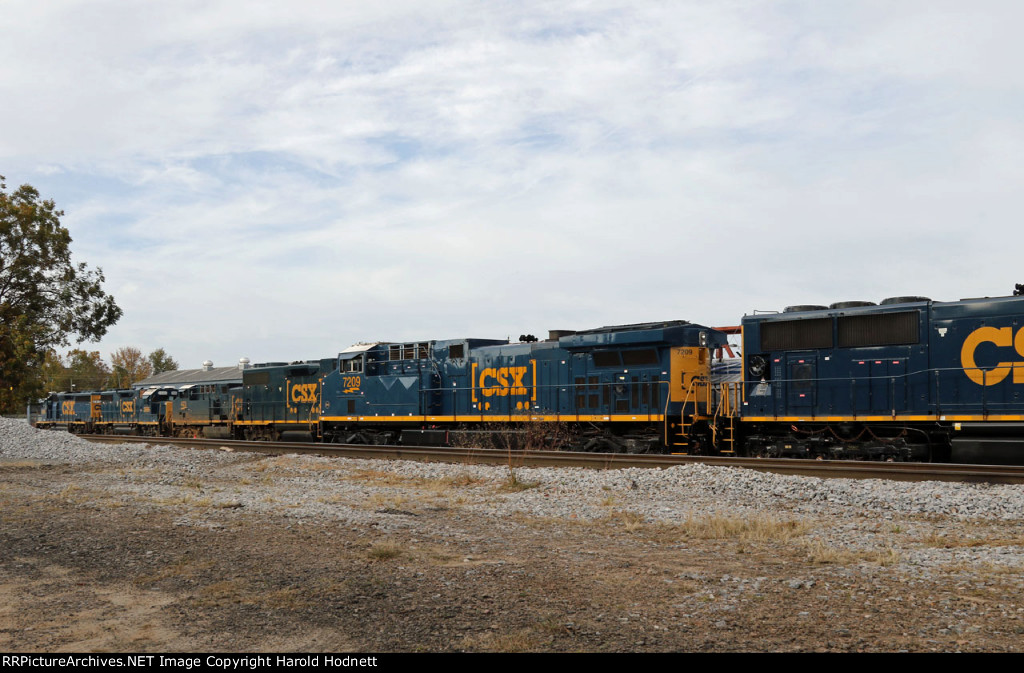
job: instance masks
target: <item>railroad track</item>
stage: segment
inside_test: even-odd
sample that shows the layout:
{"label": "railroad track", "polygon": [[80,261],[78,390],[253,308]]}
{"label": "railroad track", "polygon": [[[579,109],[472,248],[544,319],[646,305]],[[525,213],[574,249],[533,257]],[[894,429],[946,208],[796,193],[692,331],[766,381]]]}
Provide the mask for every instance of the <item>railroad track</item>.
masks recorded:
{"label": "railroad track", "polygon": [[333,457],[410,460],[476,464],[511,465],[515,467],[548,467],[567,466],[597,469],[662,468],[691,463],[752,469],[772,473],[830,478],[885,479],[911,481],[952,481],[1013,484],[1024,483],[1024,466],[974,465],[920,463],[897,463],[850,461],[818,461],[795,459],[777,459],[647,454],[616,454],[546,451],[506,451],[493,449],[343,444],[339,445],[304,442],[279,442],[139,437],[116,435],[80,435],[84,439],[104,443],[143,443],[181,446],[188,448],[216,449],[277,455],[290,454],[306,454]]}

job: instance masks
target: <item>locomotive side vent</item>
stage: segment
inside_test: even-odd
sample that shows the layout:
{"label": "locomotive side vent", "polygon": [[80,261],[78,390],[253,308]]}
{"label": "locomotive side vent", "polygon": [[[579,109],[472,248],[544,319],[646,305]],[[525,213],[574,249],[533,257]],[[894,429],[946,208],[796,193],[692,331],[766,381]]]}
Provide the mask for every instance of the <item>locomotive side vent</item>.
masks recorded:
{"label": "locomotive side vent", "polygon": [[761,324],[761,351],[831,348],[833,344],[832,318],[821,318],[820,319],[798,320],[767,321]]}
{"label": "locomotive side vent", "polygon": [[864,347],[894,345],[914,344],[919,342],[919,331],[920,315],[918,311],[901,312],[864,315],[842,316],[838,317],[838,346],[843,347]]}

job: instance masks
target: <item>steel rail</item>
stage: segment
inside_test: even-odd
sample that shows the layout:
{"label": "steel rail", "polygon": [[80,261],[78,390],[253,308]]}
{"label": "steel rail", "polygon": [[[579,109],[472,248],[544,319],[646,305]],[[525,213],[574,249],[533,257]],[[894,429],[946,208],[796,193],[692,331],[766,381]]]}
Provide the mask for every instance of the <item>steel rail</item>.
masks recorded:
{"label": "steel rail", "polygon": [[1015,484],[1024,482],[1024,466],[940,464],[934,463],[898,463],[855,461],[830,461],[651,454],[613,454],[549,451],[510,451],[491,449],[384,445],[326,444],[307,442],[280,442],[144,437],[117,435],[79,435],[86,440],[107,443],[143,443],[279,455],[298,454],[375,459],[392,459],[479,464],[510,465],[514,467],[582,467],[595,469],[652,468],[665,468],[677,465],[698,464],[750,469],[780,474],[832,478],[881,479],[915,481],[953,481]]}

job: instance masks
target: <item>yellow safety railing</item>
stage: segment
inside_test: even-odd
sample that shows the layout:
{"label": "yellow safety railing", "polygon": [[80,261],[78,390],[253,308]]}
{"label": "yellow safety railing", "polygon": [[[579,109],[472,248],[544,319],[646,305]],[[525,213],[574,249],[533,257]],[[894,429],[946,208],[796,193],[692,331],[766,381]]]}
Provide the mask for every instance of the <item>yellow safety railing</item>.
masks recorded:
{"label": "yellow safety railing", "polygon": [[[742,382],[735,381],[719,383],[719,396],[711,424],[714,446],[722,445],[719,450],[723,453],[731,454],[735,453],[735,423],[738,416],[738,406],[742,389]],[[717,435],[720,424],[723,432],[723,436],[720,441]]]}
{"label": "yellow safety railing", "polygon": [[[713,405],[712,398],[713,389],[707,376],[693,376],[684,396],[680,420],[680,435],[687,441],[675,445],[689,445],[689,432],[694,423],[687,421],[688,417],[687,410],[689,404],[693,402],[693,413],[691,419],[696,420],[708,417]],[[704,405],[704,414],[699,414],[699,406],[702,401]],[[700,392],[704,392],[704,400],[700,399]]]}

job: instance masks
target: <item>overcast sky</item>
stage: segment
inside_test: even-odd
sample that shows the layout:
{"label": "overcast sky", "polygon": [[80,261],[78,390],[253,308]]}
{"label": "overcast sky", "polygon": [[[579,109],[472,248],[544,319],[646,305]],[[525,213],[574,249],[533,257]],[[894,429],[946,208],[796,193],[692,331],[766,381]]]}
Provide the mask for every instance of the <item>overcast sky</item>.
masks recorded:
{"label": "overcast sky", "polygon": [[914,294],[941,300],[1007,294],[1024,278],[1017,251],[1024,200],[1024,2],[532,2],[394,1],[383,2],[131,1],[4,0],[0,28],[0,170],[10,189],[29,182],[64,210],[76,258],[102,270],[124,316],[100,344],[84,344],[106,356],[119,346],[163,347],[185,367],[233,364],[243,354],[255,362],[328,357],[357,341],[506,336],[676,318],[712,325],[736,325],[744,313],[793,305]]}

